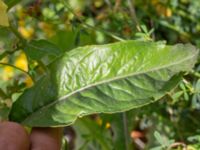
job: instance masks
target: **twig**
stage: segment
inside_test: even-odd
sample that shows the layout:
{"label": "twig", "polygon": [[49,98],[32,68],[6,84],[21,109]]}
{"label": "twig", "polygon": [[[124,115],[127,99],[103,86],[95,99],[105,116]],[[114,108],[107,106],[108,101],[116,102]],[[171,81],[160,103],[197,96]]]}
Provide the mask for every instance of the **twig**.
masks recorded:
{"label": "twig", "polygon": [[49,74],[49,71],[46,65],[40,60],[37,61],[38,63],[45,72],[45,73]]}
{"label": "twig", "polygon": [[7,55],[11,55],[17,51],[21,50],[19,49],[15,49],[11,51],[4,51],[4,52],[0,54],[0,60],[7,56]]}
{"label": "twig", "polygon": [[7,98],[7,96],[5,92],[0,88],[0,98],[5,99]]}
{"label": "twig", "polygon": [[145,143],[139,138],[137,138],[133,141],[136,143],[140,150],[144,150],[145,148]]}
{"label": "twig", "polygon": [[7,51],[6,51],[0,54],[0,60],[3,59],[6,55],[7,57],[8,52],[7,54]]}
{"label": "twig", "polygon": [[[150,19],[150,23],[151,29],[154,29],[154,23],[152,19]],[[152,38],[154,41],[156,37],[155,36],[154,30],[152,33]]]}
{"label": "twig", "polygon": [[128,133],[127,120],[126,112],[123,112],[122,114],[123,120],[124,134],[125,140],[125,144],[126,150],[130,149],[128,148],[129,146],[129,141],[128,143],[129,139],[128,141],[129,138]]}
{"label": "twig", "polygon": [[116,12],[117,11],[121,3],[121,0],[117,0],[115,1],[114,12]]}
{"label": "twig", "polygon": [[89,28],[95,31],[97,30],[104,33],[105,34],[115,39],[120,41],[124,41],[125,40],[115,35],[114,34],[104,30],[90,25],[81,20],[74,12],[73,10],[66,1],[63,1],[63,2],[70,12],[77,18],[80,23],[81,21],[82,26],[88,27]]}
{"label": "twig", "polygon": [[99,28],[91,26],[91,25],[84,23],[83,23],[85,26],[90,28],[94,30],[95,32],[97,30],[104,33],[105,34],[119,41],[123,41],[125,40],[115,35],[114,34]]}
{"label": "twig", "polygon": [[132,19],[136,25],[137,30],[140,32],[141,32],[141,29],[139,23],[137,19],[135,10],[133,2],[131,0],[127,0],[127,1],[129,8]]}
{"label": "twig", "polygon": [[189,39],[191,38],[191,35],[190,34],[186,32],[181,30],[177,27],[172,24],[170,24],[167,22],[161,20],[160,22],[159,20],[159,24],[170,29],[175,31],[186,38]]}
{"label": "twig", "polygon": [[171,150],[173,148],[177,148],[175,147],[182,146],[183,148],[183,150],[187,150],[187,145],[184,143],[180,142],[176,142],[172,144],[167,148],[167,150]]}
{"label": "twig", "polygon": [[199,72],[195,72],[191,74],[193,74],[193,75],[199,78],[200,78],[200,73]]}
{"label": "twig", "polygon": [[17,38],[21,41],[22,45],[25,46],[26,42],[25,40],[20,34],[13,26],[11,22],[9,28],[11,31],[12,32],[13,32]]}
{"label": "twig", "polygon": [[110,0],[105,0],[105,2],[112,10],[112,6]]}
{"label": "twig", "polygon": [[5,63],[1,63],[0,61],[0,65],[9,66],[24,73],[26,74],[34,81],[31,75],[27,72],[22,69],[10,64]]}

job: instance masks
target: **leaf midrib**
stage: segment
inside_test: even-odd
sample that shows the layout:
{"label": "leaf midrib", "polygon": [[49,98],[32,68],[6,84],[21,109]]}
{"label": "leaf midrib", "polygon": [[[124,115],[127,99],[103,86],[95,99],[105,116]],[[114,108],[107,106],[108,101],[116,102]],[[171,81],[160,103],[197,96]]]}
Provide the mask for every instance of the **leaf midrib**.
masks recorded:
{"label": "leaf midrib", "polygon": [[54,102],[48,104],[40,109],[37,110],[30,115],[26,117],[27,118],[23,120],[22,123],[26,121],[27,120],[32,116],[34,116],[38,112],[44,110],[53,105],[60,102],[73,95],[79,92],[81,92],[92,87],[103,84],[111,82],[117,80],[130,77],[132,76],[141,75],[139,74],[144,74],[154,71],[161,70],[165,68],[170,68],[168,67],[174,66],[191,59],[196,56],[197,53],[198,55],[198,51],[197,49],[195,53],[194,51],[194,54],[189,57],[186,57],[186,58],[176,62],[177,63],[172,63],[168,65],[166,65],[152,69],[153,70],[149,70],[145,72],[144,71],[130,74],[128,75],[117,77],[107,80],[106,80],[99,82],[94,83],[79,89],[64,96],[55,101],[52,101]]}

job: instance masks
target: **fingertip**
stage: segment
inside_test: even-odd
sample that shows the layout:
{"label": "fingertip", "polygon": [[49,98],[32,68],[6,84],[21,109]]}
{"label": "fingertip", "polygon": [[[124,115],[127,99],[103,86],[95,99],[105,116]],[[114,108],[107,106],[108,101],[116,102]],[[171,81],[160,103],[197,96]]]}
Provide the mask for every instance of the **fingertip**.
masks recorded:
{"label": "fingertip", "polygon": [[62,135],[63,131],[62,128],[58,128],[42,127],[37,127],[32,129],[30,137],[31,145],[31,150],[47,150],[45,149],[52,150],[60,150],[61,148],[61,143]]}
{"label": "fingertip", "polygon": [[27,132],[24,128],[24,127],[17,123],[13,122],[5,121],[7,122],[0,122],[0,149],[13,150],[13,149],[18,150],[29,150],[30,142],[29,137]]}

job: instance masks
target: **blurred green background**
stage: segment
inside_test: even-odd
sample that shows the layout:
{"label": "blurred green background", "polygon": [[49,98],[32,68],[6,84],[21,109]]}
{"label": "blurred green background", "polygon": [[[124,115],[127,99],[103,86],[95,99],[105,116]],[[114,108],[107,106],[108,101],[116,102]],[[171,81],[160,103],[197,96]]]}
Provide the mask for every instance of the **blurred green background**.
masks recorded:
{"label": "blurred green background", "polygon": [[[45,39],[54,44],[63,52],[68,51],[79,46],[94,44],[103,44],[110,43],[122,40],[150,40],[155,41],[164,40],[167,44],[186,43],[191,43],[200,48],[200,0],[97,0],[13,0],[4,0],[8,7],[8,14],[11,28],[4,27],[0,27],[0,120],[6,120],[11,106],[18,96],[27,88],[34,84],[33,80],[37,80],[44,72],[44,64],[27,59],[19,42],[19,37],[29,40],[36,39]],[[200,89],[200,66],[198,61],[193,71],[185,75],[182,81],[176,89],[159,101],[144,107],[123,113],[115,114],[99,114],[81,118],[73,125],[65,128],[63,140],[63,150],[144,150],[164,150],[168,149],[181,150],[200,150]],[[27,72],[35,78],[32,79],[28,76]],[[18,37],[13,32],[19,32]]]}

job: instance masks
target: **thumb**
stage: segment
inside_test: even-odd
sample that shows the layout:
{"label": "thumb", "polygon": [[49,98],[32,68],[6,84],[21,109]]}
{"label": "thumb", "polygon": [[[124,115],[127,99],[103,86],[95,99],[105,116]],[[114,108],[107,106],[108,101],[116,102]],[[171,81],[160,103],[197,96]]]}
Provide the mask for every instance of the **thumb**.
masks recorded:
{"label": "thumb", "polygon": [[31,150],[60,150],[61,148],[61,144],[62,134],[63,132],[62,128],[58,128],[42,127],[36,127],[38,128],[33,128],[30,136],[31,146]]}
{"label": "thumb", "polygon": [[0,150],[29,150],[29,147],[30,145],[28,133],[26,131],[21,125],[14,122],[0,122]]}

